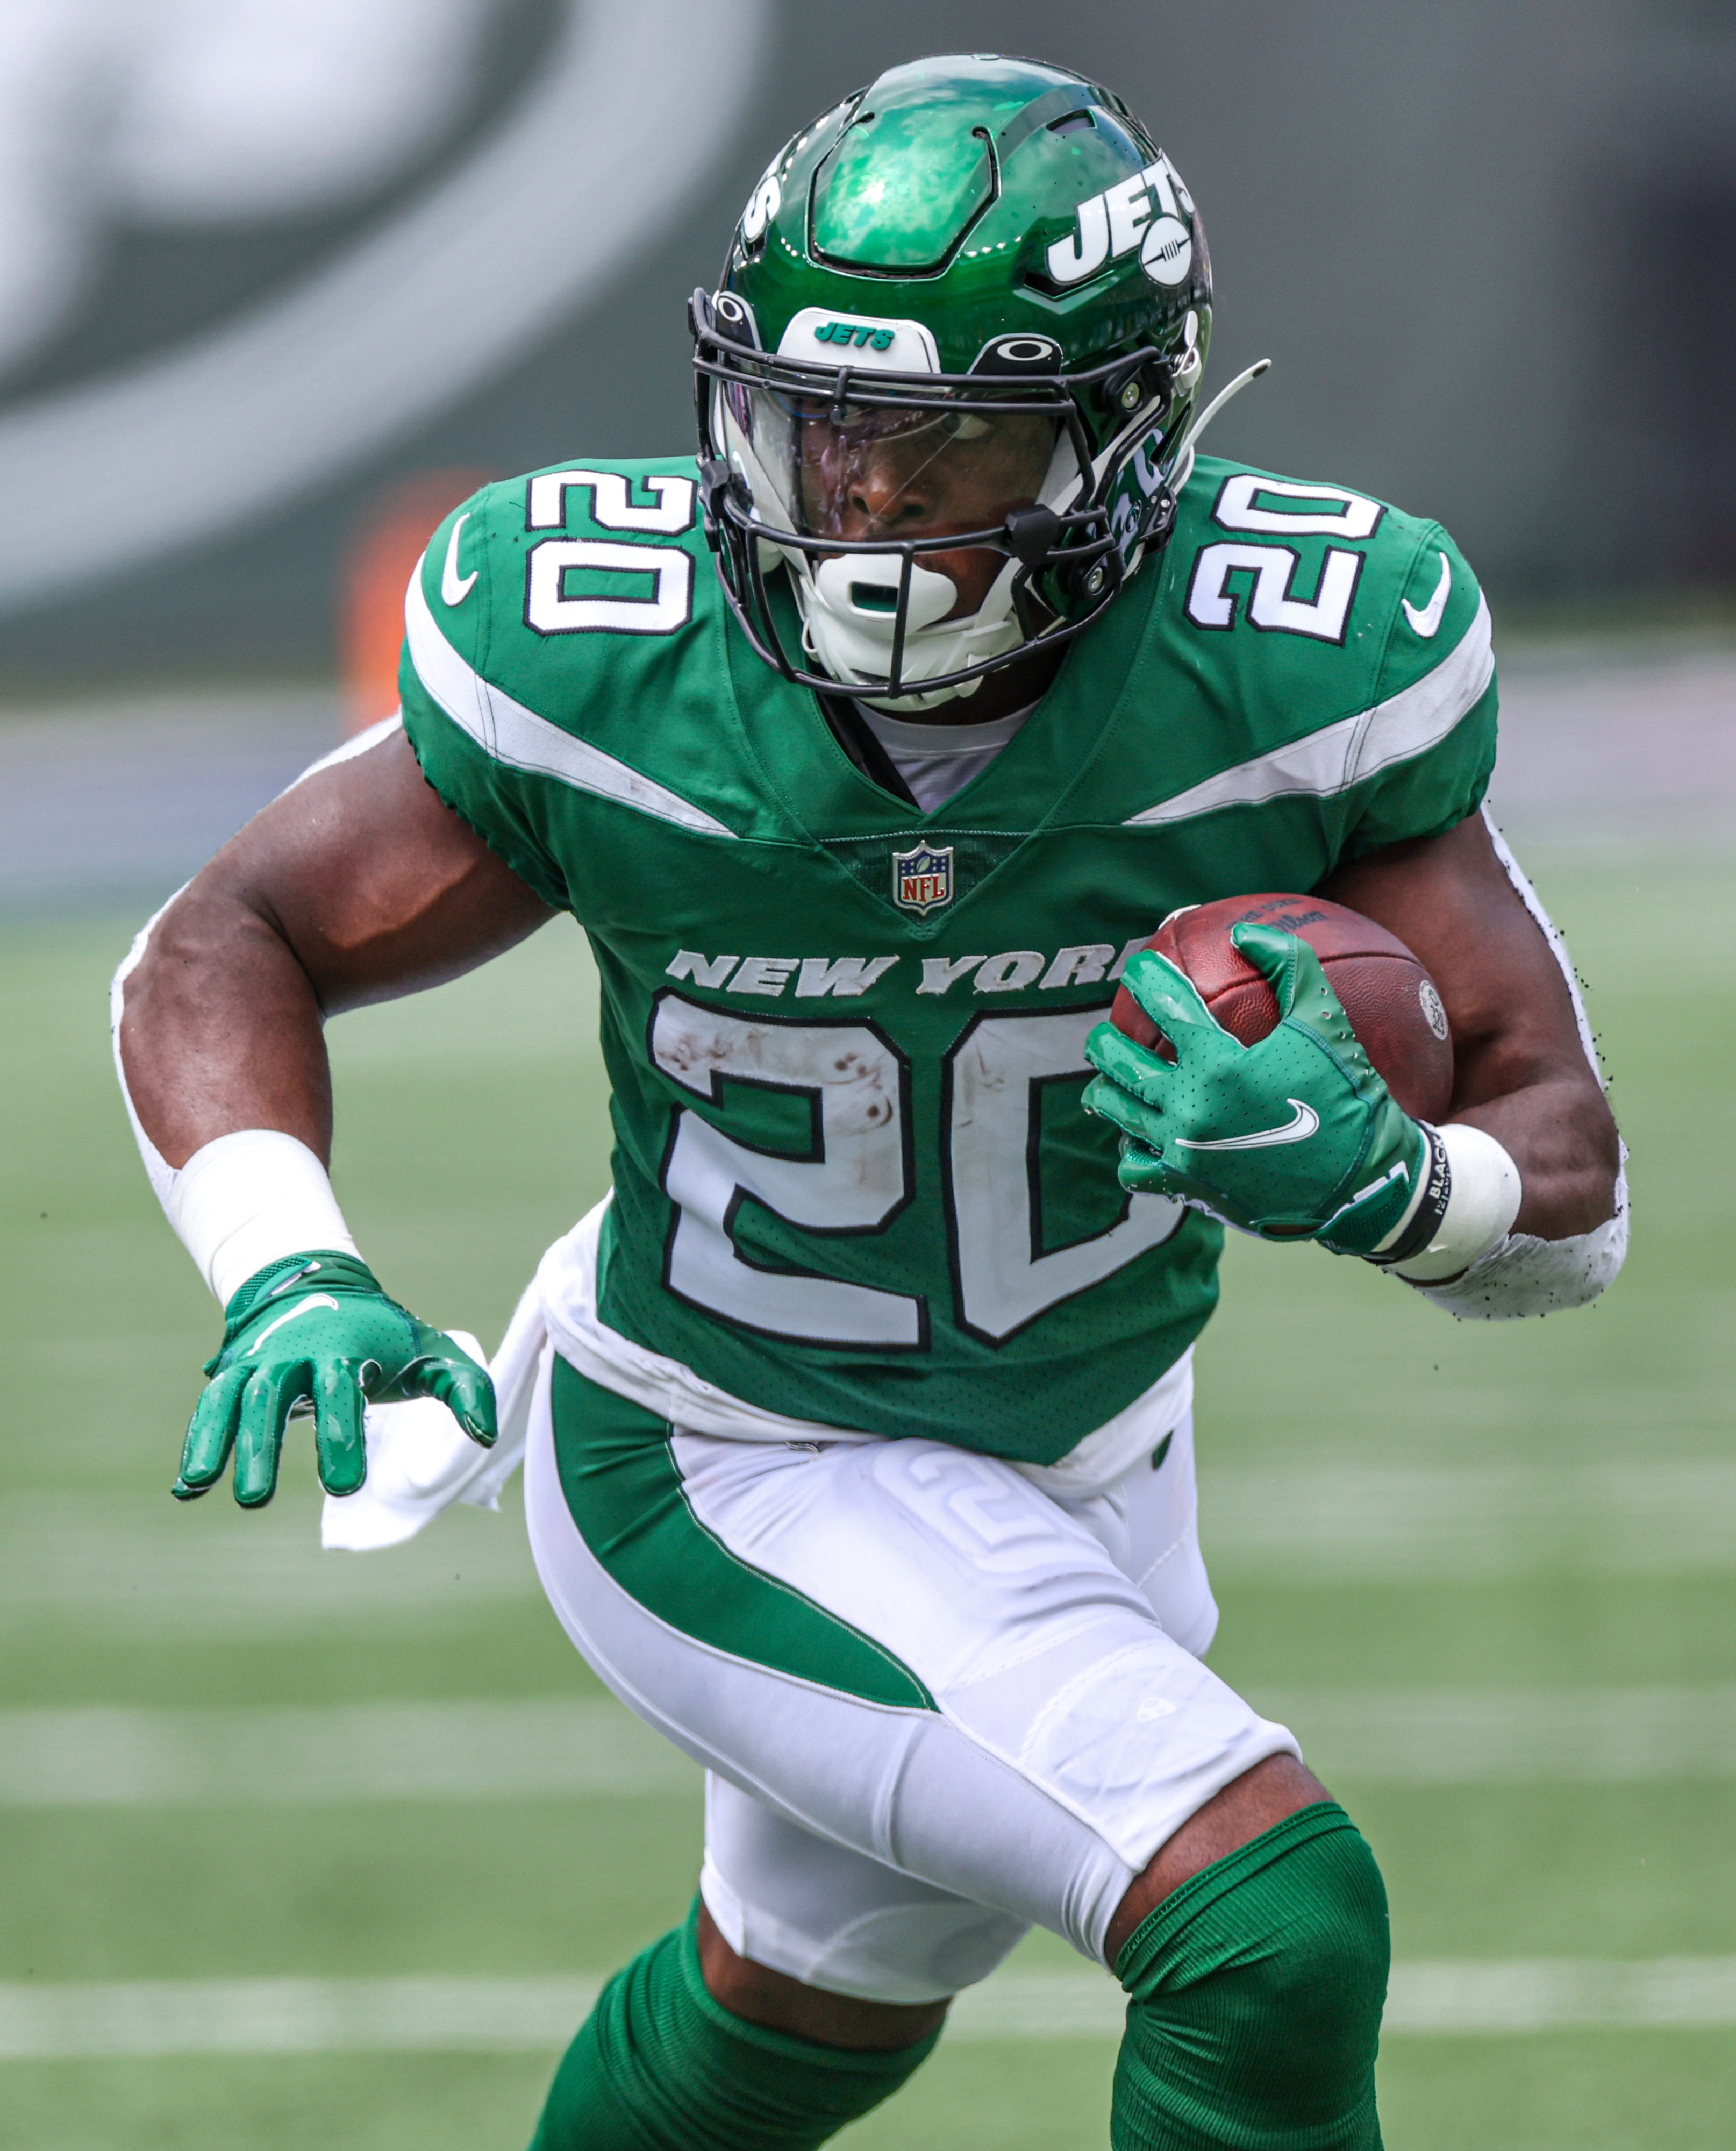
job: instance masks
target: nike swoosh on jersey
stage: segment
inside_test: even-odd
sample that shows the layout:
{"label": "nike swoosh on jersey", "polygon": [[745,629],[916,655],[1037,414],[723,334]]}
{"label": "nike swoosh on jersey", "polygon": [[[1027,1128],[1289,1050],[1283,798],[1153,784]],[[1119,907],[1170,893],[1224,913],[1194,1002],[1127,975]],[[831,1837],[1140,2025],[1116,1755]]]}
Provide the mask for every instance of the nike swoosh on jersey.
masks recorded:
{"label": "nike swoosh on jersey", "polygon": [[266,1339],[277,1330],[306,1313],[316,1308],[326,1308],[334,1312],[339,1311],[339,1302],[329,1293],[311,1294],[266,1328],[242,1356],[248,1357],[256,1355]]}
{"label": "nike swoosh on jersey", "polygon": [[446,606],[455,607],[463,601],[478,579],[478,570],[461,578],[458,573],[458,553],[462,530],[468,518],[468,511],[458,518],[450,534],[441,577],[441,596]]}
{"label": "nike swoosh on jersey", "polygon": [[1441,569],[1440,577],[1435,590],[1425,606],[1420,610],[1407,600],[1403,601],[1403,609],[1414,631],[1422,639],[1432,639],[1440,625],[1451,586],[1451,569],[1448,556],[1442,551],[1439,555]]}
{"label": "nike swoosh on jersey", "polygon": [[1212,1140],[1176,1139],[1176,1146],[1196,1151],[1235,1151],[1298,1142],[1310,1137],[1320,1126],[1319,1116],[1304,1102],[1291,1097],[1285,1101],[1295,1109],[1293,1119],[1281,1126],[1235,1137]]}

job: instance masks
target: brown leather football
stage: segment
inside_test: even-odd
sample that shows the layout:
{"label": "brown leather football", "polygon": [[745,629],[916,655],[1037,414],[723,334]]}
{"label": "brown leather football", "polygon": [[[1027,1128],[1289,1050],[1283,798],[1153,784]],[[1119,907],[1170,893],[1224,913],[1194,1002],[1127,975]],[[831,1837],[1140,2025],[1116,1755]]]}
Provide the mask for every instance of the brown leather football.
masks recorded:
{"label": "brown leather football", "polygon": [[[1402,1109],[1414,1117],[1435,1121],[1445,1115],[1451,1096],[1455,1062],[1447,1020],[1440,993],[1419,959],[1399,938],[1362,914],[1321,898],[1277,893],[1233,898],[1172,913],[1144,945],[1167,957],[1188,975],[1218,1023],[1245,1045],[1265,1036],[1278,1020],[1276,999],[1266,979],[1232,944],[1230,929],[1244,922],[1273,926],[1294,933],[1313,949],[1359,1039]],[[1126,1035],[1151,1050],[1168,1043],[1124,986],[1115,1000],[1111,1019]]]}

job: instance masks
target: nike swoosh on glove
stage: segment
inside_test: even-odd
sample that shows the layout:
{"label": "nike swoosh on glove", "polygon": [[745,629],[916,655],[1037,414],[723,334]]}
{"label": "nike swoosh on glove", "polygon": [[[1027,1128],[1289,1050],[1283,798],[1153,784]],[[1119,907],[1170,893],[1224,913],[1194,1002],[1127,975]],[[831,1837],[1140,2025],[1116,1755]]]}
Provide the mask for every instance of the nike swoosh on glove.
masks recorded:
{"label": "nike swoosh on glove", "polygon": [[262,1506],[272,1497],[286,1421],[296,1405],[312,1405],[319,1480],[331,1495],[352,1494],[366,1480],[363,1402],[391,1403],[428,1395],[447,1405],[467,1435],[483,1447],[493,1446],[497,1433],[494,1395],[489,1375],[448,1336],[423,1323],[386,1295],[363,1263],[342,1252],[316,1251],[275,1261],[245,1281],[227,1305],[223,1343],[204,1371],[211,1378],[191,1417],[174,1493],[181,1500],[197,1498],[217,1482],[233,1449],[235,1499],[244,1506]]}
{"label": "nike swoosh on glove", "polygon": [[1119,1178],[1128,1190],[1183,1200],[1238,1228],[1271,1239],[1314,1237],[1335,1253],[1370,1255],[1398,1226],[1423,1183],[1430,1152],[1423,1127],[1399,1108],[1354,1032],[1313,950],[1293,934],[1249,923],[1232,929],[1233,944],[1268,978],[1278,1000],[1279,1021],[1267,1038],[1244,1046],[1215,1020],[1187,975],[1163,956],[1143,950],[1130,961],[1123,982],[1175,1047],[1174,1064],[1136,1044],[1106,1021],[1093,1029],[1085,1050],[1100,1073],[1085,1092],[1085,1105],[1123,1131]]}

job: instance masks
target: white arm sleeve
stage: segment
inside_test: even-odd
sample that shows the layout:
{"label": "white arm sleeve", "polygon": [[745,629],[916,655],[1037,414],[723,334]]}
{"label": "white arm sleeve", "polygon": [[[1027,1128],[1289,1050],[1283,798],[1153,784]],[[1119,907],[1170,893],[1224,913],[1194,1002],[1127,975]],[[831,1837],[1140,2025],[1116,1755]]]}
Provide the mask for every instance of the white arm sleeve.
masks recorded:
{"label": "white arm sleeve", "polygon": [[[1523,1233],[1510,1233],[1460,1277],[1448,1283],[1414,1287],[1460,1319],[1509,1319],[1541,1315],[1584,1305],[1597,1297],[1621,1269],[1628,1242],[1629,1204],[1625,1168],[1617,1174],[1615,1215],[1587,1233],[1553,1242]],[[1514,888],[1547,941],[1568,986],[1582,1045],[1589,1064],[1602,1082],[1593,1039],[1566,944],[1496,826],[1486,803],[1482,810],[1494,848]]]}

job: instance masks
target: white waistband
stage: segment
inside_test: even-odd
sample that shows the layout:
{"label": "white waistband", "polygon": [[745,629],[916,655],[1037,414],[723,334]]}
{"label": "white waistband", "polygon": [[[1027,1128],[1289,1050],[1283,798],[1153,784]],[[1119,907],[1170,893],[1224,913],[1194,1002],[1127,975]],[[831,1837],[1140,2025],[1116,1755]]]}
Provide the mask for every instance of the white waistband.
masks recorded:
{"label": "white waistband", "polygon": [[[606,1197],[544,1254],[534,1286],[549,1333],[562,1356],[586,1376],[684,1430],[751,1441],[807,1442],[880,1440],[868,1432],[789,1417],[739,1399],[707,1382],[680,1362],[648,1350],[605,1324],[597,1309],[597,1249],[601,1222],[610,1198]],[[1193,1395],[1191,1347],[1156,1383],[1052,1465],[1018,1465],[1017,1468],[1034,1482],[1057,1494],[1079,1496],[1105,1489],[1151,1450],[1189,1412]]]}

